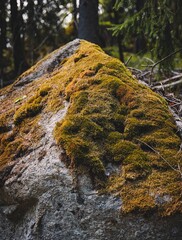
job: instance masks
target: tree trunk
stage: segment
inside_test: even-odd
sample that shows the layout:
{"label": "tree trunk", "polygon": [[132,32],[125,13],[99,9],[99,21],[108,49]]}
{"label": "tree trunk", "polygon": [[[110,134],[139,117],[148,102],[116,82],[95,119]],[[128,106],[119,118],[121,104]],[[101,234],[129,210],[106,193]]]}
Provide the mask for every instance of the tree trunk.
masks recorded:
{"label": "tree trunk", "polygon": [[27,69],[27,65],[25,59],[23,45],[21,37],[21,26],[18,9],[17,4],[17,0],[10,0],[11,14],[11,24],[13,40],[12,42],[13,48],[14,69],[16,75],[20,74],[21,73],[25,70]]}
{"label": "tree trunk", "polygon": [[[123,47],[122,40],[123,42],[123,37],[120,33],[116,38],[117,43],[119,52],[119,57],[122,62],[124,62]],[[119,24],[119,17],[120,19],[119,14],[119,12],[114,10],[113,10],[114,15],[113,22],[115,24]],[[112,7],[113,9],[116,1],[116,0],[112,0]],[[123,7],[120,11],[121,13],[122,14],[124,10],[123,11]]]}
{"label": "tree trunk", "polygon": [[79,3],[79,21],[78,32],[78,36],[80,39],[84,39],[86,40],[100,45],[99,34],[98,12],[98,0],[80,0]]}
{"label": "tree trunk", "polygon": [[41,0],[37,0],[38,11],[38,15],[39,13],[41,15],[43,12],[43,1]]}
{"label": "tree trunk", "polygon": [[29,62],[30,60],[29,64],[32,66],[34,63],[34,34],[36,26],[35,27],[34,20],[34,0],[29,0],[28,3],[27,10],[28,8],[28,41],[29,51],[28,49],[29,53]]}
{"label": "tree trunk", "polygon": [[73,8],[72,16],[74,25],[74,31],[76,34],[77,35],[78,28],[77,21],[77,1],[76,0],[72,0]]}
{"label": "tree trunk", "polygon": [[4,73],[4,58],[3,54],[4,50],[6,47],[6,26],[7,28],[6,19],[6,5],[5,7],[6,2],[5,0],[1,0],[0,3],[0,73],[1,85],[3,85]]}
{"label": "tree trunk", "polygon": [[[143,50],[144,50],[144,49],[146,45],[145,39],[143,34],[140,34],[142,35],[136,37],[135,42],[135,52],[137,53]],[[144,0],[137,0],[136,3],[136,11],[138,12],[143,8],[144,4]]]}

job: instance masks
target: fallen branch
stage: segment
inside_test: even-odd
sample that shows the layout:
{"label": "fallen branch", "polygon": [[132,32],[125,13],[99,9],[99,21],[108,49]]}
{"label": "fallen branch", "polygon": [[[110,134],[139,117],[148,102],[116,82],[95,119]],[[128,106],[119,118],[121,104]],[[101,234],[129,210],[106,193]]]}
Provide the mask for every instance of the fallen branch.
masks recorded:
{"label": "fallen branch", "polygon": [[165,83],[170,81],[173,80],[177,79],[182,77],[182,74],[178,74],[178,75],[165,79],[160,81],[160,83]]}
{"label": "fallen branch", "polygon": [[132,57],[131,55],[125,63],[124,63],[126,67],[128,64],[132,58]]}
{"label": "fallen branch", "polygon": [[165,88],[173,87],[174,86],[182,83],[182,79],[179,80],[168,84],[163,85],[161,81],[160,84],[162,85],[159,86],[155,86],[151,88],[154,90],[161,90]]}
{"label": "fallen branch", "polygon": [[150,74],[150,71],[146,71],[148,72],[145,72],[138,76],[140,77],[144,77],[149,74]]}
{"label": "fallen branch", "polygon": [[143,58],[147,60],[147,61],[153,63],[151,64],[155,64],[155,63],[152,59],[145,57]]}
{"label": "fallen branch", "polygon": [[142,73],[143,71],[139,69],[137,69],[133,67],[128,67],[128,69],[132,71],[133,73],[133,71]]}
{"label": "fallen branch", "polygon": [[166,60],[177,53],[181,51],[182,51],[182,48],[181,48],[177,50],[168,55],[157,62],[150,67],[152,67],[151,70],[150,79],[150,83],[151,85],[151,80],[154,68],[159,64]]}

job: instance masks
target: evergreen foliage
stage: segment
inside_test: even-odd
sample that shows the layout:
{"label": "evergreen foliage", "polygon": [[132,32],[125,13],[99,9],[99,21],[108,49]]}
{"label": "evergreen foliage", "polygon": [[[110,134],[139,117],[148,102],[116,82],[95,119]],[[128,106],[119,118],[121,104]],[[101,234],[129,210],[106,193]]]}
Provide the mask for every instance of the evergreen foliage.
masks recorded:
{"label": "evergreen foliage", "polygon": [[[181,15],[182,7],[182,2],[179,0],[172,1],[168,0],[161,0],[157,1],[151,0],[144,0],[140,1],[141,9],[137,9],[138,0],[133,1],[133,0],[128,1],[122,0],[117,0],[114,8],[118,11],[124,7],[126,16],[124,22],[120,24],[116,25],[112,27],[113,35],[117,35],[121,33],[125,34],[125,38],[131,38],[137,35],[144,35],[147,42],[148,48],[153,51],[153,55],[155,56],[157,60],[161,59],[170,54],[176,49],[180,47],[181,37],[179,33],[182,26],[182,19]],[[168,60],[161,63],[160,67],[165,70],[170,70],[173,66],[173,57],[167,59]]]}

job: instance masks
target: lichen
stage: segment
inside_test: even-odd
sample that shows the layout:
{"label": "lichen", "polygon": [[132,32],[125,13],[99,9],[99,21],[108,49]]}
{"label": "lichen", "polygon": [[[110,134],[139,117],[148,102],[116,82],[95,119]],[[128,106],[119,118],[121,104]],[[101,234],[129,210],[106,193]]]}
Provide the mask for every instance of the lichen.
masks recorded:
{"label": "lichen", "polygon": [[[62,61],[57,68],[25,86],[21,96],[26,95],[26,98],[14,104],[14,99],[20,97],[20,91],[9,89],[9,95],[5,100],[1,109],[5,109],[8,105],[8,110],[11,114],[5,117],[9,123],[0,120],[0,127],[7,126],[14,121],[15,125],[12,136],[9,132],[3,132],[0,137],[2,151],[0,151],[0,168],[4,166],[16,156],[18,157],[26,151],[27,144],[22,136],[30,136],[38,142],[42,135],[37,132],[39,117],[46,112],[53,113],[63,108],[63,100],[71,101],[66,117],[55,125],[54,136],[56,141],[65,151],[67,156],[65,160],[71,169],[81,173],[83,168],[87,170],[96,186],[102,186],[102,190],[120,195],[122,200],[122,211],[126,213],[134,211],[141,212],[158,210],[162,215],[168,215],[178,212],[182,212],[181,199],[181,178],[179,170],[182,156],[179,147],[181,142],[172,116],[164,99],[145,86],[138,82],[120,61],[107,55],[97,46],[82,40],[79,49],[71,56]],[[117,165],[121,170],[119,174],[112,174],[106,177],[106,167],[108,163]],[[170,195],[170,201],[159,204],[156,200],[158,196],[162,197]],[[35,70],[36,66],[22,75],[26,76]],[[8,151],[13,146],[13,155]],[[18,152],[16,142],[21,146]],[[35,129],[30,133],[29,128]],[[12,112],[14,110],[14,118]]]}

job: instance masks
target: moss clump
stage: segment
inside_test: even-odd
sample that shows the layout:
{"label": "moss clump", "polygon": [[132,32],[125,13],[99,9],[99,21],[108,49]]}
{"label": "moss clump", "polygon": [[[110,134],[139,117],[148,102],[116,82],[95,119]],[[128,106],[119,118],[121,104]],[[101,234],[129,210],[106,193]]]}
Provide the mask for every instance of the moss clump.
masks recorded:
{"label": "moss clump", "polygon": [[125,123],[125,128],[124,132],[127,139],[131,139],[135,137],[138,137],[144,134],[151,132],[158,127],[156,123],[154,121],[148,120],[140,120],[136,118],[128,118]]}
{"label": "moss clump", "polygon": [[41,100],[42,100],[40,96],[39,98],[36,99],[32,101],[32,100],[26,103],[17,110],[14,115],[14,121],[15,125],[17,125],[21,123],[25,118],[32,117],[36,116],[42,109],[43,105],[42,107]]}
{"label": "moss clump", "polygon": [[122,162],[129,156],[130,156],[137,147],[135,143],[134,145],[132,142],[124,140],[121,140],[119,141],[115,144],[114,145],[110,145],[111,147],[111,151],[113,158],[114,161],[118,162]]}
{"label": "moss clump", "polygon": [[32,97],[26,102],[15,112],[14,117],[14,121],[15,125],[17,125],[21,123],[25,118],[33,117],[40,113],[44,105],[43,103],[45,102],[45,98],[48,94],[51,88],[48,84],[48,86],[44,86],[44,84],[40,89],[37,94],[36,94]]}
{"label": "moss clump", "polygon": [[41,87],[41,89],[39,91],[39,95],[42,97],[46,96],[49,92],[51,89],[51,87],[49,86],[45,86]]}
{"label": "moss clump", "polygon": [[[71,160],[71,165],[76,166],[83,165],[89,167],[92,174],[98,173],[99,178],[104,178],[104,168],[103,164],[101,160],[101,154],[99,151],[98,147],[95,143],[98,139],[102,139],[104,135],[104,132],[102,128],[88,118],[83,116],[75,116],[69,118],[61,124],[57,124],[55,131],[55,137],[58,143],[62,145],[65,149],[67,154]],[[88,138],[88,140],[85,139]]]}
{"label": "moss clump", "polygon": [[16,138],[16,139],[9,136],[8,138],[1,140],[1,147],[3,147],[3,149],[1,153],[0,154],[0,168],[10,160],[8,159],[13,159],[13,160],[18,157],[19,157],[27,151],[28,147],[29,146],[25,144],[21,138]]}
{"label": "moss clump", "polygon": [[87,57],[87,55],[83,53],[81,54],[74,59],[74,61],[75,63],[86,57]]}
{"label": "moss clump", "polygon": [[143,171],[151,169],[150,164],[150,160],[148,154],[140,149],[135,149],[134,151],[125,158],[123,163],[125,164],[123,165],[130,165],[130,169],[132,168],[133,171],[137,170],[141,170]]}
{"label": "moss clump", "polygon": [[154,170],[151,173],[145,180],[145,182],[137,181],[127,182],[123,188],[122,186],[121,192],[123,199],[123,210],[125,213],[132,212],[141,212],[145,213],[149,211],[150,212],[156,210],[161,214],[166,216],[176,213],[178,213],[181,209],[180,197],[181,193],[181,184],[178,177],[172,169],[162,173],[161,172]]}
{"label": "moss clump", "polygon": [[48,95],[51,89],[50,85],[48,84],[43,84],[38,90],[36,94],[29,99],[29,100],[24,102],[18,110],[17,109],[14,115],[14,121],[15,125],[17,125],[21,123],[25,118],[33,117],[40,113],[44,106],[47,99],[47,95]]}
{"label": "moss clump", "polygon": [[7,117],[5,114],[1,114],[3,115],[0,115],[0,134],[3,133],[4,133],[10,130],[10,126],[8,126]]}
{"label": "moss clump", "polygon": [[[106,55],[98,48],[94,45],[83,41],[79,49],[75,55],[67,60],[62,68],[71,69],[68,77],[71,81],[64,80],[63,73],[59,75],[65,83],[65,96],[70,100],[71,104],[67,115],[63,121],[59,123],[55,129],[55,137],[58,143],[63,146],[74,167],[84,166],[89,169],[95,179],[104,175],[106,163],[121,164],[122,172],[120,176],[111,176],[108,180],[107,186],[108,191],[118,192],[124,200],[124,204],[123,211],[128,212],[136,210],[145,211],[156,209],[155,198],[148,193],[148,189],[145,185],[147,180],[152,174],[154,170],[161,171],[161,176],[163,171],[171,171],[170,166],[162,161],[157,151],[162,155],[176,167],[180,160],[179,156],[171,158],[176,155],[180,144],[180,140],[176,133],[176,129],[165,100],[146,87],[138,83],[119,61]],[[157,149],[155,153],[151,148],[146,147],[145,141]],[[82,58],[82,53],[87,56]],[[163,137],[165,133],[165,140]],[[166,188],[166,195],[168,191]]]}

